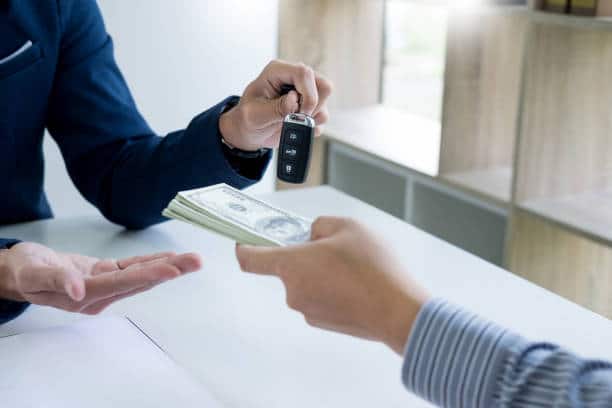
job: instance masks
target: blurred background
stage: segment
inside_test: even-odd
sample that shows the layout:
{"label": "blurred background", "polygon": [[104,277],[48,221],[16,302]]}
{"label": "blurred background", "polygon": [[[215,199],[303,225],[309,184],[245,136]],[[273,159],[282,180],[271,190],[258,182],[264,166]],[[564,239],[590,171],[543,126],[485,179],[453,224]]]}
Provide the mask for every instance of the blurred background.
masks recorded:
{"label": "blurred background", "polygon": [[[369,203],[432,234],[603,315],[612,317],[612,165],[612,84],[608,70],[612,63],[612,2],[601,0],[459,0],[278,0],[240,1],[184,0],[172,2],[160,0],[99,0],[108,28],[115,41],[117,58],[144,116],[160,135],[186,126],[193,117],[230,94],[239,94],[273,57],[308,63],[335,83],[330,124],[315,145],[309,179],[304,188],[326,184]],[[47,138],[47,192],[58,217],[95,211],[74,191],[54,142]],[[273,165],[262,182],[250,190],[258,194],[297,187],[275,181]]]}

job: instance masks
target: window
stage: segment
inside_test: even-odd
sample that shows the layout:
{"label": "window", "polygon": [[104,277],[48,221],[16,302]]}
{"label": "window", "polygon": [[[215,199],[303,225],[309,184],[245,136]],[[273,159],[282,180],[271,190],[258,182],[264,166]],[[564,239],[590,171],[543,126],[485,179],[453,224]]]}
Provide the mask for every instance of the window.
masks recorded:
{"label": "window", "polygon": [[437,121],[441,119],[443,92],[446,37],[448,13],[448,7],[442,2],[438,3],[426,0],[387,0],[385,22],[385,53],[384,60],[382,100],[384,105],[400,108],[412,113],[430,118]]}

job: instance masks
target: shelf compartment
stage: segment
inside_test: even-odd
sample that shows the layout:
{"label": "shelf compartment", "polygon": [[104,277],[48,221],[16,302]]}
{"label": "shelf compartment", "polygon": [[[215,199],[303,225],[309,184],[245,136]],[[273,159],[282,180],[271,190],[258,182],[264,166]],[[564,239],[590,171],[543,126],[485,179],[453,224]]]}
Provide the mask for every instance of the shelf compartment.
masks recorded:
{"label": "shelf compartment", "polygon": [[612,243],[612,193],[612,123],[610,119],[612,112],[612,79],[609,75],[609,68],[612,64],[612,31],[546,24],[534,24],[531,29],[526,59],[523,102],[516,168],[515,197],[516,205],[539,216],[572,229],[576,233],[607,243]]}
{"label": "shelf compartment", "polygon": [[492,199],[502,205],[508,205],[511,199],[512,167],[501,167],[470,171],[446,174],[442,176],[443,180],[462,189],[470,191],[489,199]]}
{"label": "shelf compartment", "polygon": [[507,268],[513,272],[540,286],[552,291],[595,312],[612,319],[612,298],[609,294],[612,290],[612,248],[601,243],[580,235],[568,229],[559,227],[556,223],[518,208],[513,215],[510,228],[511,233],[506,252]]}
{"label": "shelf compartment", "polygon": [[504,8],[481,11],[457,11],[451,16],[448,36],[442,135],[440,161],[440,176],[444,179],[482,194],[491,199],[509,204],[510,200],[511,183],[513,162],[520,102],[521,78],[523,67],[525,37],[528,31],[529,11],[523,8],[512,8],[510,13]]}
{"label": "shelf compartment", "polygon": [[597,192],[591,192],[577,195],[553,198],[542,198],[531,200],[522,203],[517,207],[559,224],[579,234],[591,239],[612,245],[612,190]]}
{"label": "shelf compartment", "polygon": [[572,15],[550,12],[530,10],[529,14],[530,22],[538,24],[544,24],[555,25],[570,28],[604,30],[612,31],[612,17],[597,17]]}
{"label": "shelf compartment", "polygon": [[401,110],[380,105],[333,112],[330,121],[326,126],[324,134],[325,137],[349,146],[389,162],[425,175],[434,177],[438,174],[440,147],[440,126],[438,122],[407,113]]}

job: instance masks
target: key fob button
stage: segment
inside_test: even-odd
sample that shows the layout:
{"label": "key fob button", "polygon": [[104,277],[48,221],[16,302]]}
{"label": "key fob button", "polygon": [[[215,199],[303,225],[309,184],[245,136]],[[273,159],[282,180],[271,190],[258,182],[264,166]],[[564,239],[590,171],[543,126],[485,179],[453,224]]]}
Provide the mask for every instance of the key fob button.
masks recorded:
{"label": "key fob button", "polygon": [[290,162],[285,162],[281,163],[281,172],[286,176],[290,177],[294,175],[296,171],[296,168],[294,163]]}
{"label": "key fob button", "polygon": [[294,147],[285,147],[283,150],[283,155],[285,159],[295,159],[298,153],[297,149]]}
{"label": "key fob button", "polygon": [[292,129],[288,131],[286,141],[287,139],[287,143],[294,144],[299,144],[302,138],[300,132]]}

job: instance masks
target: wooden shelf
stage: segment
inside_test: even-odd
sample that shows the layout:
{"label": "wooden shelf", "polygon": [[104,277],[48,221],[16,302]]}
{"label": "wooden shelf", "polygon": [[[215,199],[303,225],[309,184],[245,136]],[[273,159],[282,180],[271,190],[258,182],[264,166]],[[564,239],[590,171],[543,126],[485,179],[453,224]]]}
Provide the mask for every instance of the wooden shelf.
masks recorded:
{"label": "wooden shelf", "polygon": [[595,17],[571,15],[565,14],[541,11],[530,10],[529,13],[530,21],[534,23],[545,24],[550,24],[573,28],[587,29],[606,30],[612,31],[612,17]]}
{"label": "wooden shelf", "polygon": [[[526,59],[523,100],[516,168],[515,198],[519,207],[569,228],[574,232],[601,242],[612,244],[612,173],[609,166],[612,161],[612,144],[608,135],[612,132],[609,109],[612,103],[612,81],[609,77],[607,68],[612,62],[612,31],[576,29],[573,25],[536,24],[531,31]],[[544,21],[578,21],[592,25],[593,18],[565,16],[550,16],[546,13],[533,13]]]}
{"label": "wooden shelf", "polygon": [[512,215],[511,238],[506,253],[507,267],[518,275],[607,317],[612,319],[612,298],[609,294],[612,290],[612,280],[609,273],[612,268],[612,248],[566,228],[560,228],[556,223],[518,208]]}
{"label": "wooden shelf", "polygon": [[482,170],[446,174],[441,176],[441,178],[451,184],[482,196],[487,199],[491,199],[501,205],[508,205],[511,200],[512,169],[509,167],[501,167]]}
{"label": "wooden shelf", "polygon": [[324,136],[329,139],[348,145],[359,150],[400,166],[433,177],[437,176],[438,172],[440,149],[440,124],[434,121],[407,113],[398,109],[378,105],[369,107],[338,111],[332,113],[330,122],[326,125]]}
{"label": "wooden shelf", "polygon": [[528,201],[518,204],[519,208],[566,227],[579,234],[608,245],[612,245],[612,190],[607,191],[594,192],[557,198],[542,198]]}
{"label": "wooden shelf", "polygon": [[528,9],[523,6],[505,6],[452,11],[449,25],[445,79],[445,88],[440,163],[440,177],[444,180],[505,205],[510,203],[513,162],[520,102],[520,92],[525,40],[528,30]]}

